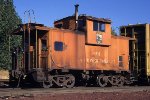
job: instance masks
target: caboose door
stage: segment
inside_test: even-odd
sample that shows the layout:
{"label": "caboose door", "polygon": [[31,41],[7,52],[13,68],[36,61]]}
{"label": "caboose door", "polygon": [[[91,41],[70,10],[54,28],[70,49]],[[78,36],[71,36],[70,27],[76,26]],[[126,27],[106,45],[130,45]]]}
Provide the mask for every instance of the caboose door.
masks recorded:
{"label": "caboose door", "polygon": [[48,56],[47,43],[47,34],[43,34],[45,35],[41,37],[39,41],[39,67],[45,69],[47,68],[48,64]]}

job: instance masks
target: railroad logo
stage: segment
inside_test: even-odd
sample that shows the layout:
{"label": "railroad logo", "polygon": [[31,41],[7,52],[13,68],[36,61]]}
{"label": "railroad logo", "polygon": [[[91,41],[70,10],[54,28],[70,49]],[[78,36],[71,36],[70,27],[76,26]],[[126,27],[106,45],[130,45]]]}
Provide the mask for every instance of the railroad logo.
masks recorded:
{"label": "railroad logo", "polygon": [[102,42],[102,34],[98,32],[96,35],[96,42],[99,44],[103,43]]}

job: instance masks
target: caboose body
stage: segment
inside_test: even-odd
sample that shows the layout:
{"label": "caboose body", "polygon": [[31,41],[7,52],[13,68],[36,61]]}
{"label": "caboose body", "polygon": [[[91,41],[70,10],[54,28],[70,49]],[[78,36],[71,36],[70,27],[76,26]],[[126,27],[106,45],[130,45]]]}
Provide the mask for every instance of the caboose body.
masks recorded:
{"label": "caboose body", "polygon": [[10,80],[11,84],[17,83],[17,85],[22,84],[29,82],[33,84],[38,83],[44,87],[48,88],[54,85],[68,87],[72,87],[76,84],[97,84],[102,87],[103,87],[109,84],[118,86],[122,85],[127,82],[128,77],[129,73],[129,67],[128,63],[129,59],[129,38],[121,36],[115,36],[111,35],[111,20],[101,18],[97,18],[89,16],[83,15],[78,16],[70,16],[54,22],[54,28],[47,27],[41,24],[29,23],[20,25],[18,29],[17,29],[11,34],[16,35],[21,35],[23,40],[22,45],[23,48],[22,53],[22,58],[20,64],[18,61],[18,56],[21,51],[17,47],[13,52],[12,56],[12,60],[13,64],[10,76]]}

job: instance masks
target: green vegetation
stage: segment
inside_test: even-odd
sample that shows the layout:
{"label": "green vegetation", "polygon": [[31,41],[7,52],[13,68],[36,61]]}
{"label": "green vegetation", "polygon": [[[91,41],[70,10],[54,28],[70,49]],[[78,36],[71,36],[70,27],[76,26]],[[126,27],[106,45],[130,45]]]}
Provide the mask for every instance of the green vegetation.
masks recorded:
{"label": "green vegetation", "polygon": [[111,34],[113,35],[117,35],[117,33],[115,29],[113,28],[111,28]]}
{"label": "green vegetation", "polygon": [[16,36],[12,36],[11,34],[13,30],[17,27],[17,25],[21,23],[21,20],[17,14],[15,10],[15,8],[13,4],[13,0],[0,0],[0,69],[9,69],[11,65],[11,51],[12,47],[16,46],[21,42],[21,38]]}

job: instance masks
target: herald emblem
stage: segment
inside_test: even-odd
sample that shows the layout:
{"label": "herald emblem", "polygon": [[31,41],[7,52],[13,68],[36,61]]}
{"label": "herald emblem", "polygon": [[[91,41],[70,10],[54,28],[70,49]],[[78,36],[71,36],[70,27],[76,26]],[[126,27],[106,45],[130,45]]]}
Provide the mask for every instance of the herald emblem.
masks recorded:
{"label": "herald emblem", "polygon": [[101,44],[102,42],[102,34],[101,33],[97,33],[96,36],[96,40],[97,44]]}

